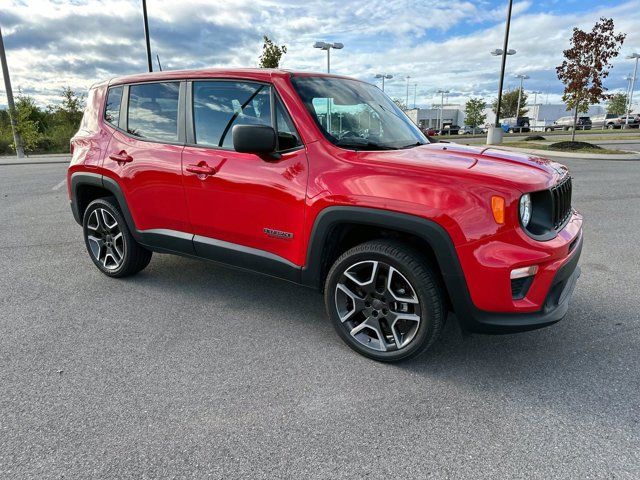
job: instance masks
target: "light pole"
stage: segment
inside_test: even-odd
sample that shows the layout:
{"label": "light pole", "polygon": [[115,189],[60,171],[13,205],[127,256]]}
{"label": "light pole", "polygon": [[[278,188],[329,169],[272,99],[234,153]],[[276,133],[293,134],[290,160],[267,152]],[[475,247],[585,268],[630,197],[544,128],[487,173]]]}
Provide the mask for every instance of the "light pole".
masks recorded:
{"label": "light pole", "polygon": [[393,75],[387,74],[376,74],[375,77],[376,79],[381,78],[382,80],[382,90],[384,93],[385,85],[385,79],[389,79],[393,78]]}
{"label": "light pole", "polygon": [[[330,49],[341,49],[345,46],[341,43],[330,43],[318,41],[313,44],[313,48],[317,48],[322,50],[326,50],[327,54],[327,73],[330,73]],[[332,129],[331,108],[330,104],[331,100],[327,97],[327,132],[331,134]]]}
{"label": "light pole", "polygon": [[8,66],[6,59],[5,51],[1,29],[0,32],[0,63],[2,68],[7,99],[9,118],[12,130],[17,158],[24,158],[24,151],[21,137],[19,131],[17,130],[16,113]]}
{"label": "light pole", "polygon": [[631,110],[632,106],[633,95],[635,87],[635,84],[637,76],[638,63],[638,59],[640,59],[640,53],[634,53],[626,57],[629,59],[635,59],[635,64],[634,71],[631,83],[631,87],[629,96],[628,111],[625,116],[625,126],[629,125],[628,124],[629,118],[629,114]]}
{"label": "light pole", "polygon": [[409,79],[411,78],[410,76],[406,76],[406,97],[405,106],[408,111],[409,108]]}
{"label": "light pole", "polygon": [[413,103],[413,107],[415,110],[416,106],[416,101],[417,87],[417,83],[414,83],[414,88]]}
{"label": "light pole", "polygon": [[150,44],[149,32],[147,11],[146,4],[146,0],[142,0],[143,16],[144,26],[144,30],[146,46],[147,57],[148,67],[148,71],[151,72],[153,71]]}
{"label": "light pole", "polygon": [[529,79],[530,77],[525,74],[517,74],[519,75],[515,75],[515,77],[520,79],[520,86],[519,90],[517,106],[516,113],[515,118],[516,116],[516,127],[517,125],[517,119],[519,116],[520,106],[523,88],[523,82],[525,79]]}
{"label": "light pole", "polygon": [[327,73],[330,73],[330,49],[341,49],[345,46],[341,43],[330,43],[319,41],[314,43],[313,47],[323,50],[326,50],[327,54]]}
{"label": "light pole", "polygon": [[440,134],[442,134],[443,124],[443,113],[444,99],[444,95],[450,93],[448,90],[439,90],[435,93],[441,94],[441,99],[440,120],[440,124],[439,126]]}
{"label": "light pole", "polygon": [[508,6],[504,40],[502,49],[497,49],[492,52],[492,55],[501,56],[501,68],[496,112],[495,123],[493,127],[489,129],[487,139],[487,144],[501,143],[502,139],[502,130],[499,123],[499,117],[502,98],[502,94],[506,64],[506,59],[507,55],[513,55],[517,51],[508,49],[508,44],[513,0],[509,0]]}
{"label": "light pole", "polygon": [[534,95],[534,101],[533,105],[536,105],[537,103],[537,95],[544,93],[541,91],[532,91],[531,93],[535,94]]}

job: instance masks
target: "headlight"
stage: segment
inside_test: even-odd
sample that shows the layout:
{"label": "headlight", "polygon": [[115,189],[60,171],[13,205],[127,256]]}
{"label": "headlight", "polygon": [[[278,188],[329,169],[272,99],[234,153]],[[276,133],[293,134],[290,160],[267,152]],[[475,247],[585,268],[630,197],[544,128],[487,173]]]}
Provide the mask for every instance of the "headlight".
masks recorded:
{"label": "headlight", "polygon": [[532,206],[530,196],[529,194],[525,194],[520,198],[519,207],[519,213],[521,222],[523,227],[527,227],[531,218]]}

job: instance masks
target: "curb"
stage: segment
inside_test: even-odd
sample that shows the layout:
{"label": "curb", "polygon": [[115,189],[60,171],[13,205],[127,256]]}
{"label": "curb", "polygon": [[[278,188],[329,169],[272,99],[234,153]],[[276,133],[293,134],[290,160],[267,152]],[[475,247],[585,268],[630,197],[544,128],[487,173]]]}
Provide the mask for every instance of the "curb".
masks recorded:
{"label": "curb", "polygon": [[0,157],[0,166],[21,165],[53,164],[68,164],[71,160],[71,156],[68,154],[53,154],[51,155],[47,155],[27,157],[19,159],[15,157]]}
{"label": "curb", "polygon": [[640,154],[631,151],[628,155],[614,154],[595,154],[587,153],[565,152],[546,150],[526,149],[514,147],[509,147],[501,145],[490,145],[489,148],[493,148],[536,155],[544,157],[548,156],[589,160],[593,159],[598,160],[617,160],[636,161],[640,160]]}

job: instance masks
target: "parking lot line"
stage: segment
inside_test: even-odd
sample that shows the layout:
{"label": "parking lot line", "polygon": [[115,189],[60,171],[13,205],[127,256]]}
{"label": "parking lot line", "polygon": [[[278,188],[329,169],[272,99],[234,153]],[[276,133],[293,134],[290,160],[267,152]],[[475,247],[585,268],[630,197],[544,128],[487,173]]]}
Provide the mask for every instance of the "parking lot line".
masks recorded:
{"label": "parking lot line", "polygon": [[66,184],[66,178],[65,178],[51,189],[54,191],[58,190],[63,186]]}

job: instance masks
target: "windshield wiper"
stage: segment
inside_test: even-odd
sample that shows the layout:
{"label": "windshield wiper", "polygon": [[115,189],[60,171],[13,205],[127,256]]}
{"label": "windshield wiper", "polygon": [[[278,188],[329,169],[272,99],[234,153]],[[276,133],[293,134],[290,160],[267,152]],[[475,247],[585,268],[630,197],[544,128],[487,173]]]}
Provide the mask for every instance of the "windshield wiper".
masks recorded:
{"label": "windshield wiper", "polygon": [[407,149],[419,146],[425,145],[425,144],[421,142],[418,142],[414,143],[400,147],[398,148],[401,149]]}
{"label": "windshield wiper", "polygon": [[367,141],[363,140],[362,143],[350,139],[349,141],[345,140],[340,140],[334,143],[342,147],[353,148],[357,150],[394,150],[397,148],[389,146]]}

